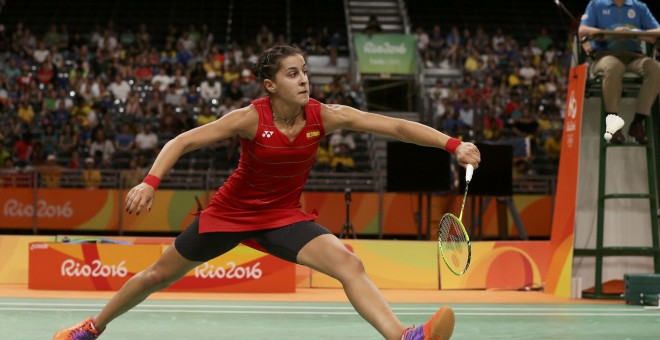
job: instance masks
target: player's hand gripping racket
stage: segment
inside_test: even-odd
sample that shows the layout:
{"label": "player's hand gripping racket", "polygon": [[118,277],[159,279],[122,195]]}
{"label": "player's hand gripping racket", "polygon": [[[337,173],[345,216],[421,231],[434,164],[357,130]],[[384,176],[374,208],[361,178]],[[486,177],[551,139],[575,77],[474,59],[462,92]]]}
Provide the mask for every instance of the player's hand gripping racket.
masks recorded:
{"label": "player's hand gripping racket", "polygon": [[468,190],[468,186],[471,180],[474,170],[473,166],[468,164],[466,168],[466,186],[460,214],[458,218],[454,215],[450,213],[444,214],[439,223],[439,251],[443,260],[452,273],[457,275],[461,275],[465,273],[469,267],[471,256],[471,246],[468,234],[465,229],[462,223],[462,216]]}

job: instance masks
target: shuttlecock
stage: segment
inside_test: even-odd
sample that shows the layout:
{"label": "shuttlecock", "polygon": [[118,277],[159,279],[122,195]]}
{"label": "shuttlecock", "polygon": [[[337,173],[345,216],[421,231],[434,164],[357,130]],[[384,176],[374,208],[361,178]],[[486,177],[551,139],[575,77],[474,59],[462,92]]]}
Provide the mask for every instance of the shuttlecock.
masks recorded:
{"label": "shuttlecock", "polygon": [[610,141],[612,137],[612,135],[622,128],[625,122],[624,121],[620,116],[613,114],[609,114],[606,118],[606,131],[604,135],[605,140]]}

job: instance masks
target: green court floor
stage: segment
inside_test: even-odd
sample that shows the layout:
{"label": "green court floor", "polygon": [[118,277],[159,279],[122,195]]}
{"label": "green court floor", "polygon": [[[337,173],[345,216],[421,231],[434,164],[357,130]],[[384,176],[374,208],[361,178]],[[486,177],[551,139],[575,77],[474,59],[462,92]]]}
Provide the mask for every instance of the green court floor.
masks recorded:
{"label": "green court floor", "polygon": [[[100,339],[107,340],[231,339],[381,339],[378,333],[359,317],[349,304],[341,303],[182,301],[153,300],[145,302],[113,322]],[[622,305],[612,304],[450,304],[456,312],[457,322],[453,339],[660,339],[660,310],[646,310],[641,306]],[[0,340],[51,339],[54,331],[63,326],[67,326],[96,313],[106,300],[84,300],[0,298]],[[393,310],[405,324],[418,324],[430,317],[438,306],[426,304],[392,304]]]}

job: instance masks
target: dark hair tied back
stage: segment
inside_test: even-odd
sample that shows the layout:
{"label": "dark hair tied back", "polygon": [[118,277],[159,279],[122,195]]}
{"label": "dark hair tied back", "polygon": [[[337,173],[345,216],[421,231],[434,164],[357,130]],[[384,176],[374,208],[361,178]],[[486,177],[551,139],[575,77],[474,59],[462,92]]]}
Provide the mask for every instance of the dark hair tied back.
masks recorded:
{"label": "dark hair tied back", "polygon": [[298,54],[303,55],[302,51],[296,47],[285,45],[280,46],[275,46],[264,51],[260,56],[257,62],[253,66],[252,70],[254,75],[261,80],[266,79],[274,79],[275,75],[279,69],[281,59]]}

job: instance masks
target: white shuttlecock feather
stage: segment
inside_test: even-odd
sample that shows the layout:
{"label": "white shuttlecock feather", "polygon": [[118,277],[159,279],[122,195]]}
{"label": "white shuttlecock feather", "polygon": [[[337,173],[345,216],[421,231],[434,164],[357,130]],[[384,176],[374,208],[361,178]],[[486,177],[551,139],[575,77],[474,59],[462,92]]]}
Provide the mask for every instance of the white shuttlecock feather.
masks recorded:
{"label": "white shuttlecock feather", "polygon": [[611,141],[612,135],[622,128],[624,124],[625,123],[623,119],[617,115],[613,114],[609,114],[606,118],[606,131],[604,135],[604,137],[607,141]]}

